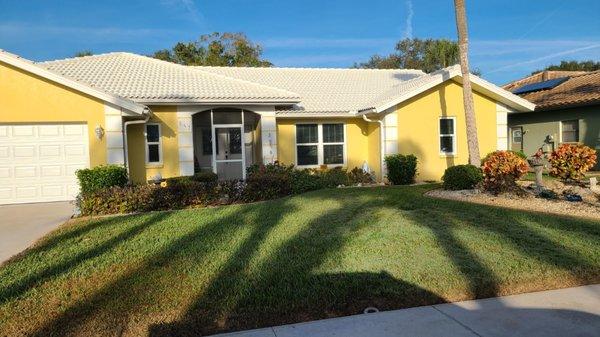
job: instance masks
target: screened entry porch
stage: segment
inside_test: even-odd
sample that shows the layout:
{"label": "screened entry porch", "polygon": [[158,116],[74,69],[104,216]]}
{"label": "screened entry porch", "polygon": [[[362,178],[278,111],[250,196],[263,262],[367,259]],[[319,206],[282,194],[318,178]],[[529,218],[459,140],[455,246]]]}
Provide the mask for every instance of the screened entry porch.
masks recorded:
{"label": "screened entry porch", "polygon": [[216,108],[195,113],[192,117],[194,163],[194,172],[205,171],[215,172],[221,180],[245,179],[246,167],[261,162],[260,143],[260,115],[247,110],[232,108]]}

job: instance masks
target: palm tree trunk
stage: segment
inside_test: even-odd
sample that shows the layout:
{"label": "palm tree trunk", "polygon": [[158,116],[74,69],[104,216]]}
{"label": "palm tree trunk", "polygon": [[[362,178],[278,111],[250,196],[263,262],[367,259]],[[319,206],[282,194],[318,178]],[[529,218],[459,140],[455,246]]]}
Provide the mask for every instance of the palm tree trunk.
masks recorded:
{"label": "palm tree trunk", "polygon": [[477,133],[476,120],[470,78],[468,59],[468,38],[466,18],[466,13],[464,0],[454,0],[459,44],[459,54],[460,64],[463,82],[463,98],[465,114],[468,150],[469,156],[469,162],[471,165],[480,166],[480,158]]}

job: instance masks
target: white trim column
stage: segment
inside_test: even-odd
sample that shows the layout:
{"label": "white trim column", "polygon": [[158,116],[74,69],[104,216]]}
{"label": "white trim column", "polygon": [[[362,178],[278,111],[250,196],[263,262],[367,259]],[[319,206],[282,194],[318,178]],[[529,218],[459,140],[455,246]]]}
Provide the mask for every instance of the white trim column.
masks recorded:
{"label": "white trim column", "polygon": [[398,135],[398,119],[397,112],[395,111],[384,115],[383,121],[385,132],[384,131],[385,139],[384,138],[385,153],[387,155],[396,154],[399,152]]}
{"label": "white trim column", "polygon": [[271,111],[267,112],[259,112],[260,116],[261,135],[262,155],[262,159],[264,164],[272,163],[276,161],[278,157],[277,152],[277,131],[276,122],[275,111]]}
{"label": "white trim column", "polygon": [[180,176],[190,176],[194,174],[194,156],[192,126],[192,114],[197,112],[198,107],[188,106],[177,106],[177,131],[178,143],[179,165]]}
{"label": "white trim column", "polygon": [[508,133],[507,116],[511,111],[509,108],[499,103],[496,103],[497,131],[497,150],[508,150]]}
{"label": "white trim column", "polygon": [[[125,165],[124,156],[123,123],[122,118],[121,109],[111,104],[105,103],[105,127],[104,125],[107,153],[107,164]],[[88,125],[93,130],[98,126],[96,125]]]}

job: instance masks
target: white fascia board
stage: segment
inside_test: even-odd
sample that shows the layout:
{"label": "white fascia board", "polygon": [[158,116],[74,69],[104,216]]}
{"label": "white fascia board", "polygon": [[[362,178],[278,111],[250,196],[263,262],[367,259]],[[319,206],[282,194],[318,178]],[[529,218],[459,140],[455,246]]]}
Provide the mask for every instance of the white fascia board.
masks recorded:
{"label": "white fascia board", "polygon": [[0,50],[0,61],[39,76],[81,92],[102,100],[105,102],[113,104],[130,111],[138,115],[142,115],[148,113],[148,108],[133,101],[102,91],[66,77],[39,66],[32,62]]}
{"label": "white fascia board", "polygon": [[[448,80],[455,79],[462,84],[462,75],[458,66],[453,66],[435,72],[429,75],[430,78],[414,89],[406,92],[400,95],[386,103],[373,108],[362,110],[359,114],[364,114],[372,112],[381,113],[394,106],[438,85]],[[518,111],[522,112],[534,110],[536,105],[495,85],[482,79],[475,75],[471,74],[470,79],[476,90],[481,92]]]}
{"label": "white fascia board", "polygon": [[134,102],[141,104],[150,105],[238,105],[242,104],[261,105],[280,105],[295,104],[300,102],[300,100],[269,99],[216,99],[199,100],[181,99],[157,99],[153,100],[143,99],[138,99]]}

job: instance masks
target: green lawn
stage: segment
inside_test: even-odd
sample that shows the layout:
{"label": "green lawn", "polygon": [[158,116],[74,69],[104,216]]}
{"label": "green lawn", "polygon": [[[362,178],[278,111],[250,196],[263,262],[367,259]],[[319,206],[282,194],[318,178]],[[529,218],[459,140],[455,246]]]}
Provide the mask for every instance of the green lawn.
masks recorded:
{"label": "green lawn", "polygon": [[85,220],[63,226],[20,257],[0,267],[0,335],[99,335],[150,336],[191,335],[243,329],[358,313],[370,305],[383,310],[600,282],[600,223],[592,221],[516,211],[424,197],[422,193],[436,185],[423,186],[338,189],[319,191],[263,203]]}

